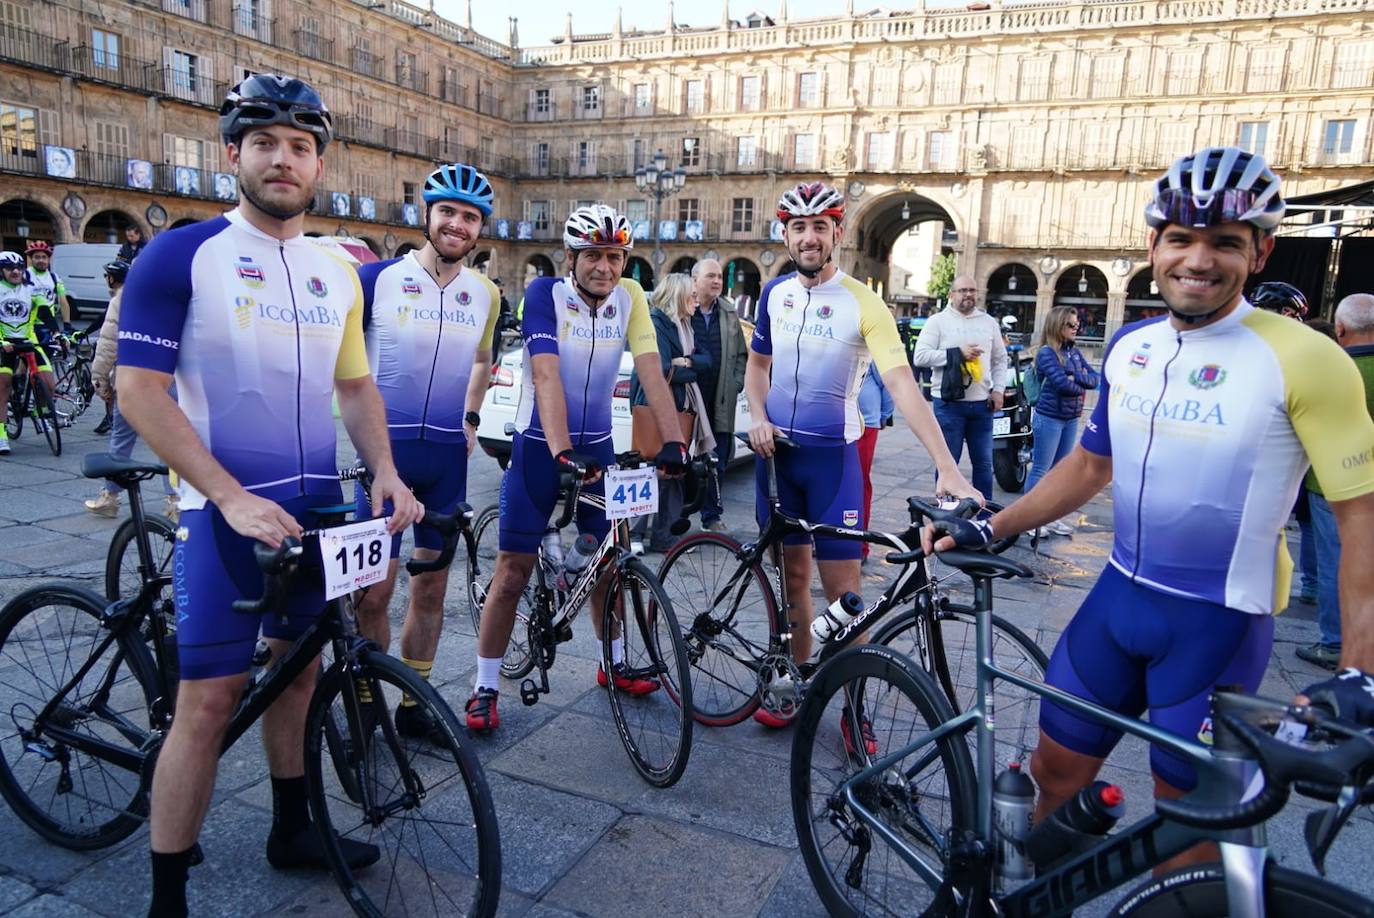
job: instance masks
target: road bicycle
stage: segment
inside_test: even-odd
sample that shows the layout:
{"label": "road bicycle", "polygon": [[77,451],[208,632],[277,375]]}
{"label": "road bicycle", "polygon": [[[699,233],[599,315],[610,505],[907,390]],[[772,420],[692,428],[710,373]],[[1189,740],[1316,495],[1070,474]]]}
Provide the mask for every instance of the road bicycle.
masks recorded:
{"label": "road bicycle", "polygon": [[[617,687],[617,678],[605,679],[611,709],[621,739],[637,772],[649,784],[664,788],[677,782],[686,768],[691,749],[693,693],[685,648],[672,605],[652,571],[631,552],[628,520],[615,520],[585,567],[572,582],[559,587],[560,563],[549,556],[541,542],[532,577],[518,604],[511,640],[501,666],[502,676],[520,682],[520,698],[525,705],[533,705],[550,690],[548,675],[556,660],[559,645],[573,639],[572,625],[598,584],[606,582],[601,664],[605,673],[612,673],[612,640],[622,638],[624,663],[620,673],[630,679],[656,681],[663,690],[637,696]],[[569,525],[579,504],[605,512],[605,498],[584,492],[580,476],[564,472],[559,485],[563,509],[551,528],[558,532]],[[688,477],[691,492],[683,516],[701,507],[715,457],[705,456],[694,459]],[[480,616],[491,581],[485,564],[479,564],[481,578],[468,581],[474,628],[480,633]],[[653,463],[632,452],[616,457],[620,469],[652,467]],[[493,516],[476,530],[476,544],[493,529]],[[528,677],[537,668],[537,679]]]}
{"label": "road bicycle", "polygon": [[[917,664],[889,648],[869,644],[849,649],[820,668],[802,705],[791,754],[790,786],[795,827],[808,874],[831,915],[896,914],[983,916],[1064,915],[1204,841],[1220,842],[1221,863],[1188,868],[1146,881],[1117,904],[1113,915],[1286,915],[1315,918],[1374,914],[1374,904],[1331,883],[1269,862],[1264,822],[1284,808],[1291,789],[1336,802],[1334,808],[1309,816],[1307,838],[1317,868],[1374,775],[1374,736],[1285,703],[1219,690],[1212,697],[1213,746],[1198,745],[997,666],[983,653],[992,638],[993,579],[1032,575],[1017,562],[983,552],[941,552],[941,560],[972,577],[978,656],[975,703],[956,716],[941,688]],[[1030,881],[1013,880],[996,853],[1000,844],[1030,857],[1030,853],[998,830],[993,801],[997,688],[1008,683],[1183,755],[1198,769],[1198,787],[1180,800],[1156,800],[1154,812],[1117,833],[1082,837],[1076,844],[1047,852]],[[1295,747],[1266,733],[1286,717],[1318,729],[1336,743],[1332,748]],[[843,732],[862,719],[873,725],[871,746],[847,743]],[[947,519],[947,513],[926,505],[919,508],[930,519]],[[975,734],[976,757],[970,755],[967,733]]]}
{"label": "road bicycle", "polygon": [[[146,512],[141,496],[141,479],[133,479],[125,486],[129,496],[130,516],[120,523],[113,534],[106,558],[104,579],[105,595],[111,601],[135,595],[151,575],[164,574],[170,578],[171,565],[176,543],[177,524],[164,515]],[[159,469],[159,475],[168,475],[167,466],[155,463],[145,463],[145,467]],[[140,533],[146,539],[149,552],[146,556],[140,549]]]}
{"label": "road bicycle", "polygon": [[[328,601],[322,615],[284,655],[256,672],[231,720],[222,748],[227,751],[323,650],[329,654],[308,709],[304,753],[310,808],[334,876],[352,910],[361,915],[418,914],[494,915],[500,894],[500,844],[494,808],[482,769],[451,709],[427,682],[357,633],[350,593]],[[166,573],[149,575],[136,596],[110,603],[87,589],[65,584],[46,584],[15,596],[0,612],[0,710],[8,716],[0,733],[0,793],[26,825],[54,844],[81,851],[107,847],[130,835],[146,820],[153,768],[173,715],[175,662],[168,651]],[[235,602],[235,612],[258,616],[281,611],[294,583],[320,576],[320,534],[343,523],[353,504],[312,509],[322,526],[273,550],[258,545],[255,555],[266,584],[261,600]],[[98,454],[86,457],[83,472],[127,485],[166,472],[159,466]],[[408,561],[410,573],[439,569],[450,562],[470,508],[461,507],[459,518],[428,512],[424,521],[445,535],[445,548],[435,561]],[[437,730],[416,741],[398,734],[390,713],[404,693],[427,711]],[[340,837],[382,847],[381,861],[369,869],[352,869],[340,849]],[[145,531],[136,537],[145,570],[154,570]]]}
{"label": "road bicycle", "polygon": [[7,338],[4,343],[18,355],[25,369],[24,373],[15,372],[12,376],[6,428],[7,436],[14,441],[21,436],[26,418],[43,434],[54,456],[62,455],[61,425],[53,404],[51,391],[40,374],[39,347],[25,338]]}
{"label": "road bicycle", "polygon": [[[806,522],[783,511],[778,499],[776,471],[772,457],[766,459],[769,515],[757,540],[742,544],[719,532],[699,532],[682,539],[667,552],[657,573],[684,625],[683,637],[694,674],[694,709],[700,724],[729,727],[750,717],[760,706],[780,717],[793,717],[816,668],[880,623],[870,640],[913,656],[936,679],[957,711],[973,703],[975,669],[974,617],[946,598],[923,557],[910,551],[919,544],[920,522],[915,498],[908,500],[913,524],[900,535]],[[817,648],[810,661],[799,663],[792,658],[783,541],[790,534],[808,534],[868,543],[896,551],[885,559],[898,565],[898,574],[879,598]],[[1023,675],[1042,679],[1048,660],[1033,640],[1011,623],[993,616],[991,650],[1001,666]],[[1017,692],[999,713],[1008,732],[1015,730],[1026,749],[1034,745],[1036,714],[1034,699]],[[789,437],[775,437],[780,449],[798,449]],[[995,546],[1004,552],[1015,540],[1006,538]],[[887,618],[909,602],[909,608]]]}
{"label": "road bicycle", "polygon": [[91,371],[94,349],[88,332],[78,330],[69,337],[69,347],[65,358],[54,362],[55,386],[52,400],[58,417],[65,420],[68,426],[84,413],[96,399]]}

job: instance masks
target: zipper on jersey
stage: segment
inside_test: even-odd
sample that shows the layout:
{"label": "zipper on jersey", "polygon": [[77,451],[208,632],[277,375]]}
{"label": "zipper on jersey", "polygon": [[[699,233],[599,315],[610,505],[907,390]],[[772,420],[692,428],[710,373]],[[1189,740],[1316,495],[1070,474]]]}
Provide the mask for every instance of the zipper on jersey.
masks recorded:
{"label": "zipper on jersey", "polygon": [[800,370],[802,343],[802,337],[805,332],[807,311],[811,300],[811,288],[805,287],[806,299],[801,316],[801,328],[796,339],[796,352],[797,356],[794,367],[794,392],[791,416],[788,433],[795,434],[796,424],[795,418],[798,406],[800,379]]}
{"label": "zipper on jersey", "polygon": [[1168,371],[1181,353],[1183,341],[1181,333],[1175,330],[1176,340],[1176,352],[1166,361],[1162,376],[1163,384],[1151,415],[1146,447],[1141,462],[1140,481],[1137,498],[1136,531],[1136,551],[1131,576],[1132,583],[1136,581],[1143,554],[1143,504],[1147,466],[1153,443],[1156,419],[1168,387]]}
{"label": "zipper on jersey", "polygon": [[287,275],[287,285],[292,307],[295,336],[297,365],[296,374],[296,427],[298,451],[299,475],[298,484],[300,496],[305,494],[305,484],[306,466],[301,422],[302,412],[301,406],[302,390],[302,362],[299,317],[290,268],[286,257],[284,245],[279,242],[279,255]]}
{"label": "zipper on jersey", "polygon": [[431,370],[424,403],[422,410],[419,439],[426,439],[427,422],[434,377],[444,329],[444,304],[445,288],[439,288],[439,329],[432,359]]}
{"label": "zipper on jersey", "polygon": [[584,395],[582,407],[582,420],[579,430],[579,435],[585,438],[586,433],[587,413],[590,384],[596,349],[598,341],[595,331],[598,307],[589,306],[591,313],[591,345],[589,352],[587,371],[584,377]]}

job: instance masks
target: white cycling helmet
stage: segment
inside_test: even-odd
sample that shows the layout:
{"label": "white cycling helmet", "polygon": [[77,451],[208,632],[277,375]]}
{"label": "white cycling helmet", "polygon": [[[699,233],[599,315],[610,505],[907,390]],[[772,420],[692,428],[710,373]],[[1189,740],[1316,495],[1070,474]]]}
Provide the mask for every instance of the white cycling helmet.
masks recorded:
{"label": "white cycling helmet", "polygon": [[14,268],[26,268],[27,264],[24,256],[17,252],[11,251],[0,252],[0,270]]}
{"label": "white cycling helmet", "polygon": [[1280,181],[1262,156],[1232,147],[1212,147],[1178,159],[1156,183],[1154,195],[1145,207],[1145,221],[1156,230],[1170,224],[1191,227],[1207,227],[1234,222],[1247,222],[1266,233],[1272,233],[1284,216],[1285,204],[1281,196]]}
{"label": "white cycling helmet", "polygon": [[563,240],[566,247],[574,251],[597,248],[613,248],[629,252],[633,247],[633,237],[628,219],[606,204],[594,204],[578,208],[572,213],[565,224]]}
{"label": "white cycling helmet", "polygon": [[1005,315],[1000,321],[1001,327],[1004,332],[1009,332],[1013,330],[1017,323],[1017,318],[1012,315]]}

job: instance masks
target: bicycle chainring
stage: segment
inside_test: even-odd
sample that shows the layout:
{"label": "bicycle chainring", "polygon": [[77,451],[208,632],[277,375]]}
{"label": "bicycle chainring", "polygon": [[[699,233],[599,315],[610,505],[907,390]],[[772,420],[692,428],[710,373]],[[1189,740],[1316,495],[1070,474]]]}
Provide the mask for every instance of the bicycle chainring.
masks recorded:
{"label": "bicycle chainring", "polygon": [[787,654],[774,652],[763,655],[759,660],[757,674],[761,706],[767,711],[779,717],[790,718],[799,710],[806,684],[805,678],[796,663]]}

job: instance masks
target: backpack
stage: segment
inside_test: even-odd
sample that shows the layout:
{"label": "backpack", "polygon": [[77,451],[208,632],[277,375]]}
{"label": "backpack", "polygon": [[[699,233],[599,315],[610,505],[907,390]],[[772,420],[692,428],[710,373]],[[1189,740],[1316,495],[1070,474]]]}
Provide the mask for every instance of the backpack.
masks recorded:
{"label": "backpack", "polygon": [[1032,405],[1037,404],[1043,387],[1043,381],[1039,373],[1034,359],[1022,375],[1022,392],[1025,404]]}

